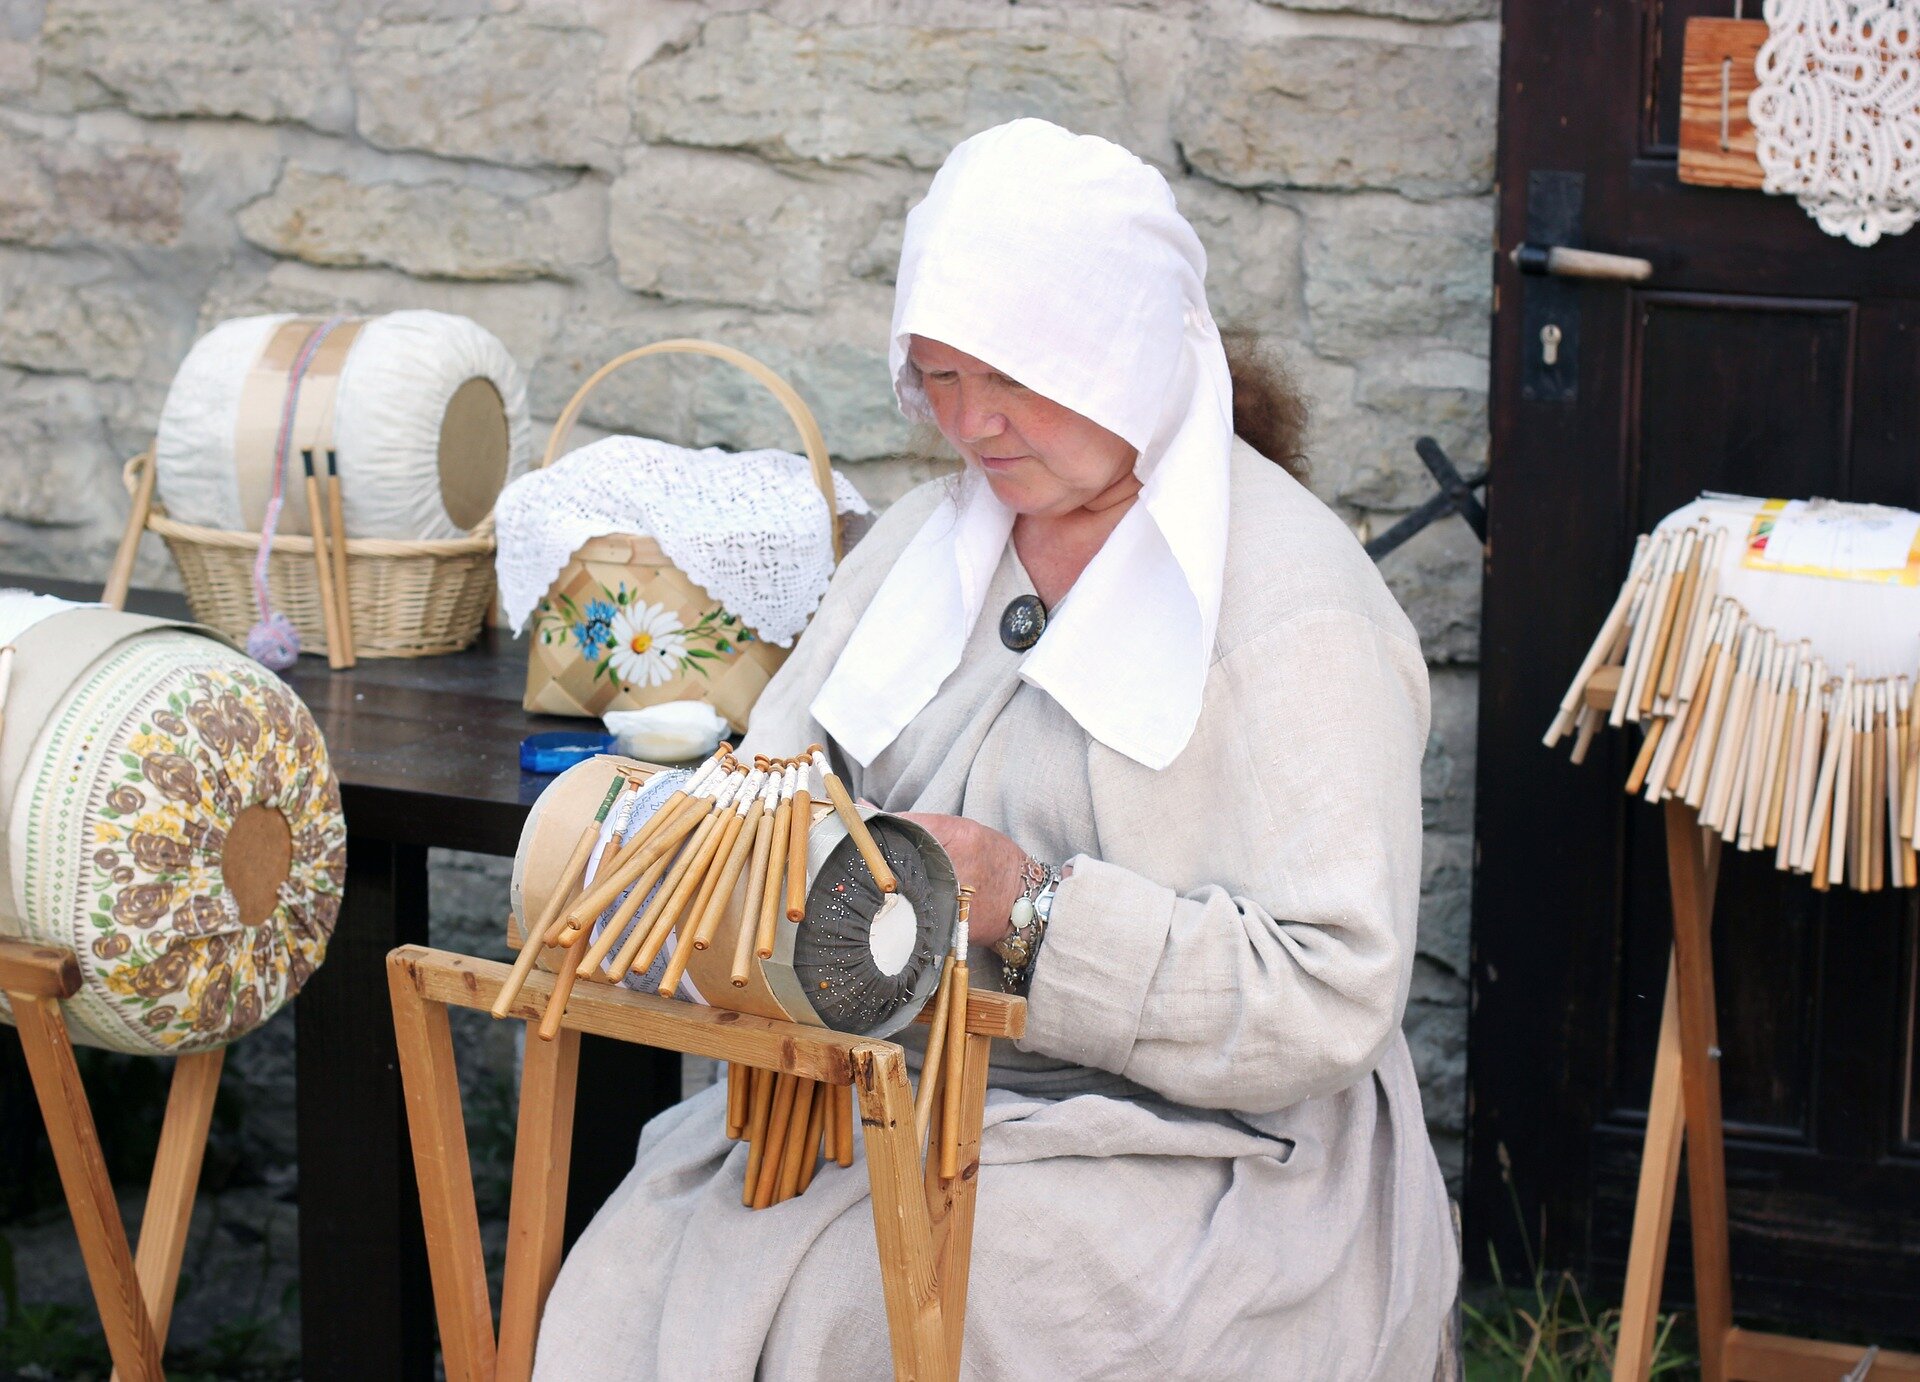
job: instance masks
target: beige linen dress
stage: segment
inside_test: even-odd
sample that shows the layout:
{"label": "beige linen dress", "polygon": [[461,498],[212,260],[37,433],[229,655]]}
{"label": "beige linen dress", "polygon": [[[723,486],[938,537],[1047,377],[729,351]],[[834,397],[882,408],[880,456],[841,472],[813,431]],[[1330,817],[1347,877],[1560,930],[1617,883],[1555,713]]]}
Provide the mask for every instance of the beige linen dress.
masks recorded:
{"label": "beige linen dress", "polygon": [[[962,662],[930,704],[867,769],[843,762],[852,789],[887,809],[963,814],[1005,832],[1033,855],[1075,866],[1059,893],[1031,987],[1027,1037],[1016,1048],[998,1042],[987,1108],[963,1364],[972,1379],[1252,1378],[1428,1382],[1456,1282],[1450,1218],[1400,1023],[1412,964],[1421,857],[1419,770],[1428,724],[1427,675],[1415,635],[1357,542],[1327,509],[1277,467],[1236,442],[1224,598],[1201,719],[1185,752],[1157,773],[1094,742],[1046,693],[1024,683],[997,635],[998,611],[1031,586],[1008,544]],[[865,1166],[823,1168],[805,1196],[757,1213],[740,1207],[746,1148],[723,1137],[724,1088],[716,1087],[660,1115],[643,1131],[637,1164],[568,1256],[544,1316],[535,1371],[541,1382],[655,1379],[882,1379],[892,1375]],[[809,631],[759,702],[742,752],[785,753],[823,736],[807,708],[893,559],[944,496],[938,481],[897,502],[845,562]],[[976,983],[999,975],[997,956],[974,952]],[[1156,649],[1138,648],[1139,676],[1155,676]]]}

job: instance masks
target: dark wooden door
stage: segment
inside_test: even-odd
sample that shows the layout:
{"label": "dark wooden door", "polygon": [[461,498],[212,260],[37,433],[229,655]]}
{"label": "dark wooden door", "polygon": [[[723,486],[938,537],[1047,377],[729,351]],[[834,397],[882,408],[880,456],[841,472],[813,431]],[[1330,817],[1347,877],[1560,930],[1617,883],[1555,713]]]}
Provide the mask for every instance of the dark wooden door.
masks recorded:
{"label": "dark wooden door", "polygon": [[[1695,0],[1504,0],[1490,487],[1478,774],[1468,1206],[1469,1265],[1484,1268],[1489,1237],[1509,1264],[1524,1260],[1502,1167],[1509,1166],[1528,1233],[1553,1262],[1617,1283],[1625,1259],[1670,929],[1660,812],[1623,794],[1630,740],[1605,734],[1581,768],[1539,738],[1620,583],[1634,536],[1704,488],[1778,497],[1829,495],[1920,507],[1920,231],[1863,249],[1827,236],[1788,198],[1680,185],[1676,177],[1678,62],[1686,17],[1732,11]],[[1920,1335],[1920,1062],[1915,1040],[1920,914],[1910,893],[1818,895],[1758,857],[1726,852],[1715,922],[1737,1310],[1744,1316],[1883,1337]],[[1506,254],[1531,233],[1559,222],[1562,242],[1646,258],[1655,270],[1643,284],[1578,283],[1520,275]],[[1687,1234],[1675,1229],[1668,1300],[1688,1295]],[[1538,329],[1550,320],[1562,327],[1562,359],[1546,370]]]}

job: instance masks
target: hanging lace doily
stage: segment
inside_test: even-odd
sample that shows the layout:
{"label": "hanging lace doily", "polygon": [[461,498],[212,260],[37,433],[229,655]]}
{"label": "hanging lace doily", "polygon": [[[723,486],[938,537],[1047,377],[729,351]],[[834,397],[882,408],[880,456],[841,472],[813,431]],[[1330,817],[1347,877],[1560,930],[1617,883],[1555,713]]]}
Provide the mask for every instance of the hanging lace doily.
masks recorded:
{"label": "hanging lace doily", "polygon": [[[523,476],[501,493],[496,506],[497,570],[502,608],[517,633],[575,551],[590,538],[617,533],[653,537],[675,565],[766,641],[785,648],[803,630],[827,588],[834,567],[825,503],[806,458],[776,449],[734,454],[715,448],[695,451],[650,439],[616,435],[576,450],[546,469]],[[837,471],[834,476],[838,513],[870,514],[870,505]]]}
{"label": "hanging lace doily", "polygon": [[1882,235],[1906,233],[1920,210],[1920,0],[1766,0],[1763,11],[1770,33],[1755,62],[1759,85],[1748,102],[1767,192],[1794,195],[1824,230],[1861,246],[1873,245]]}

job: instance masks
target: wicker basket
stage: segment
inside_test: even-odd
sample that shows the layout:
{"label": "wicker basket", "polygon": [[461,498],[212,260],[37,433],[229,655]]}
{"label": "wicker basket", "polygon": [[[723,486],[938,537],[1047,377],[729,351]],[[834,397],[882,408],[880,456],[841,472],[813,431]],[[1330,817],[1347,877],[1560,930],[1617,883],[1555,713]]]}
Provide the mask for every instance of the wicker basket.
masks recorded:
{"label": "wicker basket", "polygon": [[[789,653],[754,638],[705,590],[679,570],[650,536],[608,535],[585,543],[565,565],[536,610],[530,645],[525,709],[548,714],[588,716],[683,699],[705,699],[739,731],[765,684]],[[583,610],[596,598],[626,609],[650,604],[668,610],[686,630],[719,628],[694,662],[665,682],[644,689],[627,686],[583,657],[562,610]],[[831,537],[835,562],[842,556],[842,536],[825,440],[811,411],[793,388],[763,363],[733,348],[697,339],[660,341],[628,352],[605,364],[582,384],[557,420],[540,466],[553,462],[591,392],[613,371],[634,360],[657,354],[699,354],[731,363],[767,388],[783,406],[796,427],[835,524]]]}
{"label": "wicker basket", "polygon": [[[493,520],[490,513],[467,537],[447,540],[347,539],[346,548],[353,651],[360,656],[379,658],[423,657],[457,652],[472,643],[481,629],[495,590]],[[261,616],[251,582],[260,534],[202,527],[172,520],[153,497],[155,473],[151,452],[129,460],[122,475],[134,502],[114,579],[122,582],[141,529],[160,534],[177,564],[194,618],[243,643]],[[328,650],[311,536],[286,534],[274,537],[268,563],[268,583],[274,608],[288,616],[299,632],[303,651],[320,654]]]}

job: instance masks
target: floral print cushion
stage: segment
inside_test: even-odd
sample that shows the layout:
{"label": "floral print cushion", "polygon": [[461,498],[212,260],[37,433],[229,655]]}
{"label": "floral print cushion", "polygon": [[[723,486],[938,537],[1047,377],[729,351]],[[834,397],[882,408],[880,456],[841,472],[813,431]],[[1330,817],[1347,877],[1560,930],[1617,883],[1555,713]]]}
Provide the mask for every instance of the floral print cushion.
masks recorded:
{"label": "floral print cushion", "polygon": [[[127,639],[85,672],[62,702],[14,796],[8,825],[11,869],[0,928],[76,951],[85,981],[65,1013],[75,1041],[135,1053],[177,1054],[220,1046],[258,1027],[297,991],[322,960],[338,912],[345,870],[345,829],[338,786],[316,723],[296,695],[261,665],[204,636],[166,630]],[[278,811],[291,838],[291,864],[263,919],[248,925],[222,871],[228,830],[255,804]]]}

